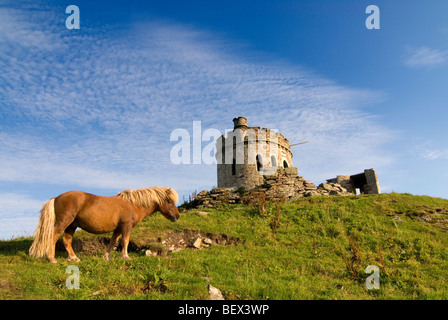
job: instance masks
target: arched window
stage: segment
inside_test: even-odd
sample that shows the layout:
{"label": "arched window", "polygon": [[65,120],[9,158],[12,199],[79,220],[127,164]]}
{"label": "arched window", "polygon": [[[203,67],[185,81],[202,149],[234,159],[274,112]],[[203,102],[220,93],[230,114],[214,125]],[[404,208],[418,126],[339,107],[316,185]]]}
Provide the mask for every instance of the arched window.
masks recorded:
{"label": "arched window", "polygon": [[274,154],[273,156],[272,154],[271,159],[271,166],[273,167],[277,167],[277,160]]}
{"label": "arched window", "polygon": [[288,168],[289,166],[286,160],[283,160],[283,166],[284,168]]}
{"label": "arched window", "polygon": [[257,171],[260,171],[262,167],[262,158],[260,154],[259,153],[256,157],[257,167]]}

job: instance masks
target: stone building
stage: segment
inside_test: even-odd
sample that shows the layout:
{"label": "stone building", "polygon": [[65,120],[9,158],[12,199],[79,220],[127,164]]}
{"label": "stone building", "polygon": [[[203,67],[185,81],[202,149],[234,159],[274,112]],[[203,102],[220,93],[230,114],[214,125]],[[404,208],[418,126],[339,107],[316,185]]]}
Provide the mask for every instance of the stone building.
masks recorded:
{"label": "stone building", "polygon": [[292,163],[293,154],[290,149],[289,141],[282,134],[270,129],[248,126],[246,117],[233,118],[234,129],[218,139],[216,143],[217,175],[218,187],[209,191],[205,190],[198,193],[189,204],[194,207],[212,207],[224,203],[236,203],[258,201],[261,193],[264,200],[273,201],[283,201],[303,197],[323,195],[325,196],[336,195],[340,196],[356,194],[357,189],[361,193],[373,194],[381,192],[376,174],[373,169],[367,169],[362,173],[350,176],[346,175],[340,175],[317,186],[312,182],[305,180],[302,176],[298,176],[298,169]]}
{"label": "stone building", "polygon": [[327,179],[327,183],[337,183],[341,185],[350,192],[356,194],[356,193],[365,194],[380,194],[381,191],[378,179],[376,173],[374,169],[365,169],[363,173],[352,175],[339,175],[335,178]]}
{"label": "stone building", "polygon": [[282,134],[270,129],[257,127],[248,127],[246,117],[233,118],[234,126],[233,131],[228,132],[226,138],[223,134],[217,141],[216,155],[217,163],[217,180],[218,187],[229,188],[233,187],[251,189],[263,183],[263,175],[271,175],[276,173],[278,168],[290,168],[289,170],[297,175],[297,168],[293,167],[292,159],[293,155],[290,149],[289,141]]}

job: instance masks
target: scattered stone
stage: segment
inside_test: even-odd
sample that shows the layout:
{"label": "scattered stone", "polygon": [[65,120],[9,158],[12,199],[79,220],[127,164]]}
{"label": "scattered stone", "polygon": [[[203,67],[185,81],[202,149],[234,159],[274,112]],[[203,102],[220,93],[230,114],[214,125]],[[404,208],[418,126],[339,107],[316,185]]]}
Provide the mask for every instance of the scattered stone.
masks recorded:
{"label": "scattered stone", "polygon": [[210,239],[208,238],[204,238],[206,239],[203,239],[203,242],[208,245],[212,245],[213,243],[214,242]]}
{"label": "scattered stone", "polygon": [[[148,257],[165,257],[168,253],[177,252],[186,249],[204,248],[214,245],[236,245],[242,241],[238,238],[222,233],[222,234],[206,232],[192,229],[184,229],[181,231],[173,231],[169,232],[162,237],[139,239],[136,241],[130,240],[128,248],[129,252],[137,252]],[[110,240],[109,237],[102,236],[82,239],[74,239],[73,243],[77,243],[77,248],[79,252],[91,254],[102,252],[103,254]],[[57,252],[66,252],[65,247],[62,242],[62,239],[59,239],[56,245]],[[0,279],[0,291],[6,282],[4,282]],[[189,245],[196,243],[196,246]],[[119,246],[118,250],[121,250]]]}
{"label": "scattered stone", "polygon": [[99,294],[103,293],[103,290],[99,290],[94,292],[91,294],[94,296],[100,295]]}
{"label": "scattered stone", "polygon": [[319,188],[323,188],[325,190],[329,191],[329,192],[334,190],[334,189],[330,184],[326,183],[321,183],[319,186]]}
{"label": "scattered stone", "polygon": [[196,211],[196,214],[200,216],[207,216],[209,213],[210,212],[200,211]]}
{"label": "scattered stone", "polygon": [[417,220],[422,222],[426,222],[430,223],[435,221],[429,216],[423,216],[421,217],[417,217]]}
{"label": "scattered stone", "polygon": [[224,298],[220,290],[216,288],[209,284],[207,287],[208,287],[210,300],[224,300]]}
{"label": "scattered stone", "polygon": [[152,257],[157,256],[157,252],[153,252],[150,250],[146,250],[145,253],[146,256],[154,256]]}
{"label": "scattered stone", "polygon": [[202,239],[200,236],[196,236],[190,244],[190,247],[195,247],[193,248],[201,249]]}
{"label": "scattered stone", "polygon": [[208,191],[206,190],[205,190],[201,191],[201,192],[196,195],[200,197],[207,195],[208,193]]}

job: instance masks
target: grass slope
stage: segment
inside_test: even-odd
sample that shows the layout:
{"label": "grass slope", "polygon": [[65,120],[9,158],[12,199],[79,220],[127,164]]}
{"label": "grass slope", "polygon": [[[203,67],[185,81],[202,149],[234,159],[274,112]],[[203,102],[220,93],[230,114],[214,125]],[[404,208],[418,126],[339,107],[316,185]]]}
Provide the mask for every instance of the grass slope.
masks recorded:
{"label": "grass slope", "polygon": [[[132,232],[131,240],[137,243],[156,238],[164,238],[169,232],[189,229],[232,236],[241,239],[237,245],[217,245],[201,250],[189,249],[168,253],[166,257],[148,257],[142,252],[131,252],[131,261],[121,260],[119,252],[113,252],[111,262],[104,261],[99,253],[79,253],[80,289],[67,289],[65,285],[69,274],[65,273],[66,267],[74,263],[67,262],[65,251],[57,255],[58,265],[50,264],[43,259],[35,259],[28,256],[27,252],[32,240],[23,238],[0,242],[0,299],[208,299],[207,283],[221,289],[226,299],[448,299],[448,283],[444,280],[448,270],[448,200],[423,196],[393,193],[377,195],[345,197],[320,197],[304,198],[277,206],[271,203],[255,205],[237,205],[205,210],[210,213],[204,216],[196,214],[195,209],[185,211],[178,222],[172,223],[159,214],[148,217]],[[376,264],[380,270],[380,290],[367,290],[365,267]],[[74,237],[87,239],[94,236],[79,230]]]}

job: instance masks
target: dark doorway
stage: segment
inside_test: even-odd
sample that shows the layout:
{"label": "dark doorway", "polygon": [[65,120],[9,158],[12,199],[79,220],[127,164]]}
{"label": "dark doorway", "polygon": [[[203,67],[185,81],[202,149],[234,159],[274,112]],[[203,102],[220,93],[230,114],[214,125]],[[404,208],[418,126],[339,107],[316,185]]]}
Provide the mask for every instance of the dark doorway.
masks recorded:
{"label": "dark doorway", "polygon": [[366,193],[365,192],[364,187],[367,183],[367,181],[366,177],[364,173],[360,173],[362,174],[358,174],[350,176],[350,179],[354,189],[359,189],[359,192],[362,194]]}
{"label": "dark doorway", "polygon": [[260,171],[262,167],[262,159],[261,155],[257,155],[256,157],[257,167],[257,171]]}

